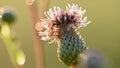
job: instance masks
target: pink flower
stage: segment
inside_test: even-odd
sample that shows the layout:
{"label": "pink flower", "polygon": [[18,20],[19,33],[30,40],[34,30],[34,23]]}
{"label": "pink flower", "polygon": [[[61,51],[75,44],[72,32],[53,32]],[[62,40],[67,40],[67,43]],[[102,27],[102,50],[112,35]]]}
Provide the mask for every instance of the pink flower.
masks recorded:
{"label": "pink flower", "polygon": [[[66,6],[66,10],[65,11],[58,7],[54,6],[52,10],[50,7],[49,11],[45,12],[46,19],[45,17],[45,19],[41,19],[41,23],[39,23],[39,25],[36,24],[36,27],[39,32],[38,32],[41,37],[42,40],[48,40],[54,37],[58,37],[61,35],[59,35],[61,30],[65,30],[70,31],[72,27],[73,29],[87,26],[90,22],[91,21],[87,21],[87,17],[85,16],[84,15],[86,11],[87,10],[82,10],[82,9],[81,7],[77,7],[79,6],[74,4],[72,5],[68,4],[68,6]],[[39,26],[40,24],[43,26]],[[42,30],[40,29],[38,28],[42,28]]]}

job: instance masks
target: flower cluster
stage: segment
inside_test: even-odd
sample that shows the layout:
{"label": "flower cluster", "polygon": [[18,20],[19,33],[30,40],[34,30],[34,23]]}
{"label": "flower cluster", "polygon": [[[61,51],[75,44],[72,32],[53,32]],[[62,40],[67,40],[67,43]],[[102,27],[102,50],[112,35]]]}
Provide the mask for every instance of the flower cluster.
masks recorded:
{"label": "flower cluster", "polygon": [[54,35],[55,36],[59,37],[60,31],[61,30],[65,30],[70,31],[71,28],[78,27],[78,28],[88,26],[86,25],[90,23],[90,21],[87,21],[87,17],[85,16],[84,15],[86,11],[87,10],[82,10],[82,9],[81,7],[77,7],[79,6],[74,4],[72,5],[68,4],[68,6],[66,6],[66,10],[65,11],[58,7],[54,6],[52,10],[50,7],[49,11],[45,12],[46,17],[45,19],[41,19],[42,22],[36,24],[36,28],[39,32],[39,35],[43,37],[40,39],[45,40],[51,39]]}

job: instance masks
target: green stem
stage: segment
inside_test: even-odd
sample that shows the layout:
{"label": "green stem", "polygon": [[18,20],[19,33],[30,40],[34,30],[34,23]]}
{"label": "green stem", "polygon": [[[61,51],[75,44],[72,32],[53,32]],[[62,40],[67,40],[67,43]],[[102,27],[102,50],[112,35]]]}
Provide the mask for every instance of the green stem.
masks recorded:
{"label": "green stem", "polygon": [[[13,53],[12,50],[13,50],[11,46],[13,46],[13,42],[12,42],[11,38],[10,34],[11,35],[10,33],[6,35],[3,35],[5,34],[1,32],[1,35],[0,35],[4,42],[8,51],[8,53],[11,59],[11,61],[14,67],[16,66],[16,65],[15,61],[13,57]],[[2,31],[2,30],[1,29],[1,31]]]}
{"label": "green stem", "polygon": [[8,24],[3,24],[1,29],[0,36],[3,40],[5,44],[8,51],[8,53],[10,57],[12,63],[14,67],[15,68],[17,67],[18,68],[18,67],[21,68],[22,66],[21,67],[17,61],[19,56],[22,57],[20,56],[24,57],[24,56],[21,50],[20,50],[17,42],[12,35],[11,32],[10,28]]}

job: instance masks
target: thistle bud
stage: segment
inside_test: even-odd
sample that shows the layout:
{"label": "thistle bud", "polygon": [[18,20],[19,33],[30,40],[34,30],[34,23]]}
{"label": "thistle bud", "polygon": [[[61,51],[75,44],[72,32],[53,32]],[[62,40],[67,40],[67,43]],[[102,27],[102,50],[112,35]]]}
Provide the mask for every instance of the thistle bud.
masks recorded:
{"label": "thistle bud", "polygon": [[1,9],[3,10],[1,14],[3,14],[1,16],[1,20],[4,22],[8,23],[10,25],[14,23],[16,19],[16,16],[13,10],[9,8],[5,8]]}
{"label": "thistle bud", "polygon": [[80,53],[82,53],[86,48],[85,44],[83,42],[79,36],[79,34],[78,36],[74,30],[70,30],[72,31],[63,31],[61,35],[61,38],[59,38],[57,50],[59,60],[65,64],[69,66],[73,66],[77,64],[78,62],[79,57]]}

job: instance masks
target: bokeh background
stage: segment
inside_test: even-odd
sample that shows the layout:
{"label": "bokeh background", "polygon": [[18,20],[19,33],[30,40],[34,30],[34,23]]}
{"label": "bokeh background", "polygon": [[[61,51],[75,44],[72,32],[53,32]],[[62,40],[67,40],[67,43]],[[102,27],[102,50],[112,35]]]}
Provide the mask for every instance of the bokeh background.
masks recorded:
{"label": "bokeh background", "polygon": [[[90,50],[91,49],[95,49],[102,53],[103,57],[104,55],[105,64],[105,68],[120,68],[120,3],[119,5],[120,1],[118,0],[49,0],[49,8],[55,6],[53,5],[59,6],[64,9],[65,9],[65,7],[68,3],[72,4],[74,3],[79,5],[80,6],[81,6],[87,10],[86,15],[87,15],[89,20],[91,20],[91,24],[90,24],[85,28],[81,28],[80,31],[81,34],[86,43]],[[13,8],[17,14],[17,18],[18,17],[15,25],[13,25],[13,28],[18,38],[21,43],[21,48],[24,52],[26,56],[26,61],[24,65],[23,64],[23,68],[36,68],[35,52],[34,43],[33,28],[28,6],[26,5],[25,0],[0,0],[0,8],[7,6],[9,6]],[[46,68],[67,68],[66,66],[60,63],[59,62],[57,58],[56,49],[56,45],[48,45],[47,42],[43,42],[44,49],[45,61]],[[1,38],[0,41],[0,68],[13,68],[12,64],[10,60],[9,56],[4,43],[3,42]],[[37,0],[38,2],[38,7],[40,4],[41,0]]]}

